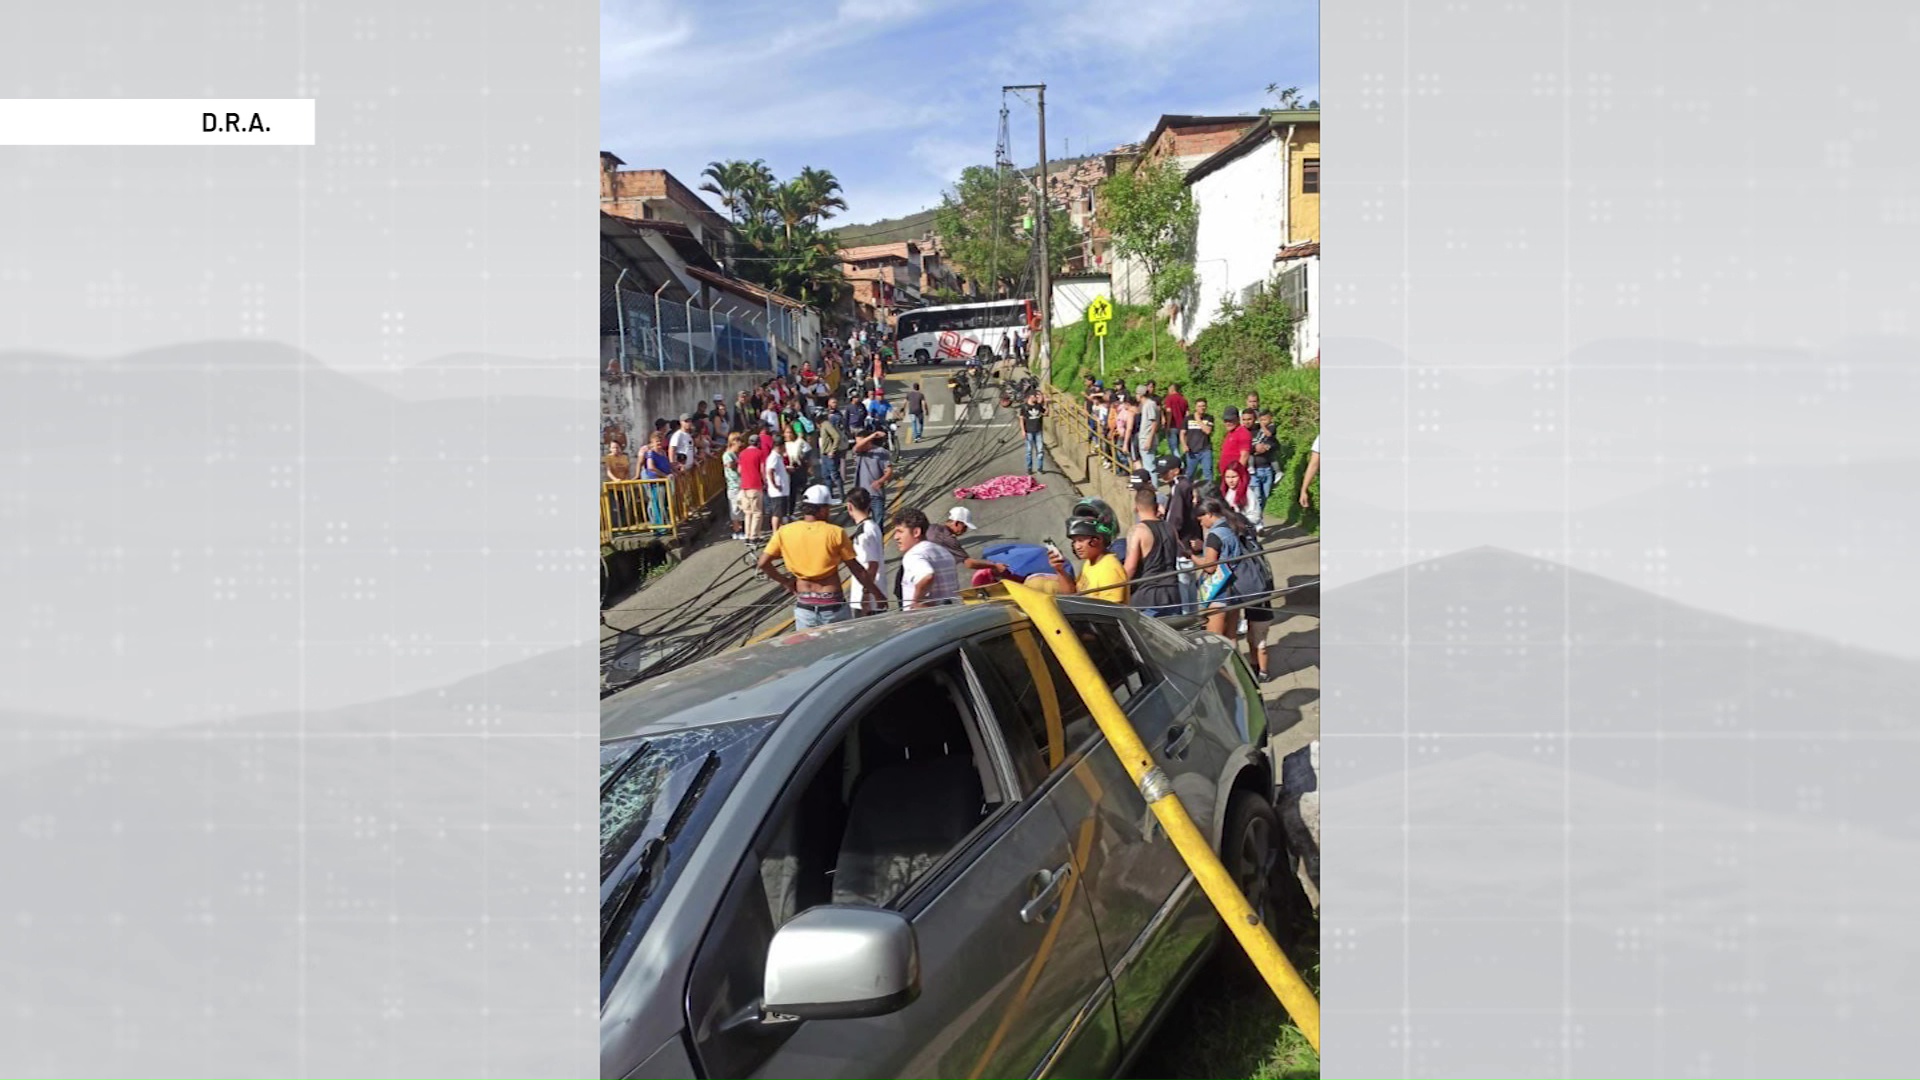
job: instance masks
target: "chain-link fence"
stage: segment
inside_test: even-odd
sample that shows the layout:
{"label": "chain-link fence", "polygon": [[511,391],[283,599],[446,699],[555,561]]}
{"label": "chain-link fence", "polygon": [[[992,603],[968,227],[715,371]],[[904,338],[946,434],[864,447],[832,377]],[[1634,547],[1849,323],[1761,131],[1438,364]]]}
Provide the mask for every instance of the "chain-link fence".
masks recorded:
{"label": "chain-link fence", "polygon": [[[770,333],[768,317],[760,312],[715,312],[685,300],[668,300],[635,290],[605,286],[601,298],[601,322],[603,362],[608,373],[657,372],[711,372],[773,370],[773,335],[782,332],[778,322]],[[784,310],[776,309],[788,335],[792,335],[792,320]]]}

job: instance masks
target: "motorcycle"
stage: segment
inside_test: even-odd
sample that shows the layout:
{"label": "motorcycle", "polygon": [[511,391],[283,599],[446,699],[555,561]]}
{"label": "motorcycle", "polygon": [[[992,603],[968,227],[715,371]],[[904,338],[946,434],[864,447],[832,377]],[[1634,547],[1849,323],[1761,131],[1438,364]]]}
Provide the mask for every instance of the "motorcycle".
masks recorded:
{"label": "motorcycle", "polygon": [[1024,401],[1039,389],[1038,380],[1030,375],[1021,379],[1009,389],[1004,389],[1001,398],[1001,403],[1003,407],[1011,405],[1016,402]]}
{"label": "motorcycle", "polygon": [[948,377],[946,381],[947,386],[956,404],[966,402],[971,395],[973,388],[970,380],[964,371]]}

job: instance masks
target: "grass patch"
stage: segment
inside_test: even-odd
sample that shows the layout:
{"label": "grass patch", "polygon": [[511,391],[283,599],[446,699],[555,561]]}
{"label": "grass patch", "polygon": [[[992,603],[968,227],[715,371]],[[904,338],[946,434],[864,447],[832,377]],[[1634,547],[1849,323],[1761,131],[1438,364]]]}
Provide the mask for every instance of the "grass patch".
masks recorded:
{"label": "grass patch", "polygon": [[[1320,1077],[1320,1058],[1234,943],[1227,940],[1192,983],[1131,1070],[1136,1077],[1211,1078],[1243,1078],[1247,1080],[1300,1080]],[[1301,972],[1318,997],[1319,968],[1315,951],[1289,948],[1293,962],[1314,961]]]}
{"label": "grass patch", "polygon": [[[1208,384],[1194,372],[1186,349],[1163,327],[1154,327],[1150,308],[1117,304],[1106,342],[1105,381],[1109,387],[1124,383],[1130,390],[1151,379],[1164,391],[1169,383],[1179,383],[1188,401],[1207,398],[1212,415],[1219,416],[1227,404],[1240,405],[1249,389],[1258,393],[1263,405],[1274,409],[1282,445],[1275,450],[1278,467],[1274,493],[1264,508],[1266,521],[1298,525],[1309,533],[1319,533],[1319,477],[1314,480],[1311,509],[1298,506],[1298,493],[1312,443],[1319,430],[1320,370],[1277,362],[1261,371],[1251,386],[1218,386]],[[1058,389],[1078,391],[1086,373],[1101,377],[1099,344],[1089,323],[1081,322],[1053,331],[1053,384]],[[1217,458],[1222,432],[1216,428],[1213,451]]]}

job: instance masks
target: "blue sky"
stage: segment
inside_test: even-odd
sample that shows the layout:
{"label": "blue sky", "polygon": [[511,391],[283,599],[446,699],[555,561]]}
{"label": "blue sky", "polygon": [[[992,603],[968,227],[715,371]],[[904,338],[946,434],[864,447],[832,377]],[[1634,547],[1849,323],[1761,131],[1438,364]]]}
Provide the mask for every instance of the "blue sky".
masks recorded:
{"label": "blue sky", "polygon": [[[761,157],[784,179],[807,164],[832,170],[843,182],[849,207],[839,222],[863,222],[931,207],[965,165],[992,161],[1003,84],[1047,83],[1049,157],[1097,151],[1144,138],[1161,114],[1234,114],[1273,104],[1267,84],[1302,86],[1304,99],[1319,98],[1317,0],[820,0],[816,2],[601,0],[601,143],[635,168],[664,167],[695,189],[708,161]],[[1016,162],[1031,164],[1038,144],[1033,108],[1010,98],[1010,137]]]}

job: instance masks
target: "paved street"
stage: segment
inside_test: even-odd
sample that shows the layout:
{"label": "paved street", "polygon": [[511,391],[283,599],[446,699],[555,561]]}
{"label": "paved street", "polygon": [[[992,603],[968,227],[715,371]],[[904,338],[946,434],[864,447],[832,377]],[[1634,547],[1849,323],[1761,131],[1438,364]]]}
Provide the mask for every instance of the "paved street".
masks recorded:
{"label": "paved street", "polygon": [[[929,402],[929,418],[922,442],[905,439],[895,454],[895,479],[888,503],[891,510],[917,506],[933,521],[943,520],[952,505],[969,507],[976,526],[963,540],[971,553],[1005,540],[1064,539],[1063,519],[1080,494],[1049,462],[1038,478],[1046,488],[1029,496],[960,502],[953,490],[998,476],[1024,474],[1024,448],[1013,410],[999,408],[997,388],[990,387],[969,407],[955,406],[945,381],[958,365],[901,368],[885,381],[889,400],[902,410],[905,392],[918,381]],[[751,549],[729,538],[726,521],[720,520],[682,562],[603,613],[603,644],[627,630],[655,639],[686,641],[729,614],[763,632],[781,625],[791,613],[784,592],[753,569]],[[1319,737],[1318,593],[1308,592],[1309,603],[1292,606],[1302,614],[1281,615],[1269,633],[1269,660],[1275,678],[1263,687],[1276,751],[1283,754]],[[1319,576],[1319,546],[1310,542],[1275,554],[1271,558],[1276,584],[1296,584]],[[889,542],[883,580],[891,581],[900,556]],[[1269,546],[1278,547],[1301,538],[1285,534]],[[1115,506],[1123,522],[1130,520],[1130,507]]]}

